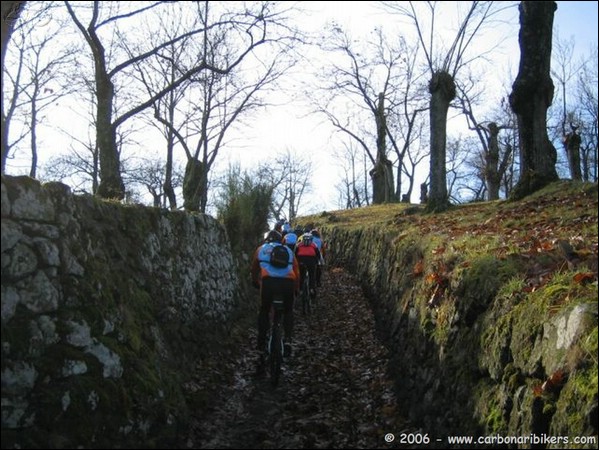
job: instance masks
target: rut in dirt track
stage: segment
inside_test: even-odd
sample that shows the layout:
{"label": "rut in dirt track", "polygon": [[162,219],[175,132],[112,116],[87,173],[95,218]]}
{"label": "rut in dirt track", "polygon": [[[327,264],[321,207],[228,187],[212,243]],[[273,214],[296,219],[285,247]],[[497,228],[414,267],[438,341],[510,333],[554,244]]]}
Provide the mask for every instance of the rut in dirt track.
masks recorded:
{"label": "rut in dirt track", "polygon": [[233,382],[216,388],[219,392],[217,401],[197,417],[187,444],[188,448],[394,448],[397,443],[386,443],[383,436],[390,431],[396,435],[407,430],[407,423],[399,418],[391,381],[387,376],[387,351],[376,337],[373,315],[361,290],[346,272],[337,268],[331,268],[324,274],[314,313],[305,317],[297,306],[295,310],[295,336],[292,356],[285,360],[281,381],[277,387],[273,388],[267,375],[255,376],[257,359],[255,326],[249,330],[244,343],[235,357]]}

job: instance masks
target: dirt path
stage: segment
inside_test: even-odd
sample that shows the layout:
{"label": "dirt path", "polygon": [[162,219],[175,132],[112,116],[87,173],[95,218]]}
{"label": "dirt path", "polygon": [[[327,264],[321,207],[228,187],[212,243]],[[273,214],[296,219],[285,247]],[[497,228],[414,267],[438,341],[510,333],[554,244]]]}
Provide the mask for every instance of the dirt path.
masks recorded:
{"label": "dirt path", "polygon": [[267,375],[259,377],[255,375],[257,355],[255,348],[256,331],[253,327],[236,357],[233,380],[228,386],[218,386],[218,398],[205,412],[199,412],[187,448],[259,448],[268,449],[291,448],[401,448],[398,442],[386,443],[384,435],[391,432],[398,436],[403,432],[410,432],[407,423],[398,418],[392,385],[386,374],[387,360],[386,351],[375,336],[373,316],[360,289],[347,273],[340,269],[331,268],[325,275],[319,295],[317,314],[305,318],[296,307],[295,339],[292,357],[286,359],[282,379],[278,387],[272,388]]}

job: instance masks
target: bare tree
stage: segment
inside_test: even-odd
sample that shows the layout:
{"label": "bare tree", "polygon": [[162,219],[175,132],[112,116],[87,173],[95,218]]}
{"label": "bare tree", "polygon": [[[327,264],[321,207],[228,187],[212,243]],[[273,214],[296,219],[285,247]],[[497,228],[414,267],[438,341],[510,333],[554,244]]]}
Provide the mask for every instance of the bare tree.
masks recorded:
{"label": "bare tree", "polygon": [[[41,168],[38,178],[50,181],[59,180],[63,181],[68,180],[77,192],[92,194],[96,194],[99,184],[99,155],[95,138],[91,132],[84,137],[80,137],[68,132],[68,130],[63,130],[71,139],[68,151],[52,158]],[[140,166],[134,163],[132,158],[121,158],[123,178],[137,183]],[[130,135],[134,132],[121,127],[117,135],[117,147],[120,151],[126,144],[131,145]],[[134,194],[130,187],[126,194],[130,197]]]}
{"label": "bare tree", "polygon": [[8,141],[8,132],[5,112],[4,99],[4,88],[5,84],[4,79],[5,57],[8,44],[11,39],[17,21],[25,5],[26,1],[3,1],[1,4],[1,45],[2,85],[2,95],[0,99],[0,107],[2,115],[1,120],[1,172],[5,173],[5,165],[8,155],[9,150]]}
{"label": "bare tree", "polygon": [[[102,2],[94,1],[89,11],[81,11],[88,6],[65,1],[69,14],[89,45],[93,57],[97,98],[97,139],[100,158],[100,169],[101,181],[97,192],[101,197],[123,199],[125,190],[121,173],[119,152],[116,146],[116,130],[124,122],[152,105],[167,94],[203,71],[224,75],[228,74],[252,52],[267,42],[270,27],[276,26],[277,14],[270,11],[267,3],[258,5],[256,9],[245,8],[240,12],[224,11],[216,21],[207,21],[204,27],[192,29],[172,39],[118,63],[114,62],[107,56],[103,39],[103,31],[118,30],[120,26],[126,27],[149,10],[156,8],[172,8],[172,2],[158,2],[136,8],[134,2],[124,2],[108,5],[123,8],[124,12],[109,13],[108,17],[104,18],[101,6]],[[160,50],[191,36],[204,37],[210,31],[220,30],[224,33],[234,33],[240,42],[236,52],[229,54],[225,66],[212,66],[207,53],[201,54],[198,63],[179,75],[175,81],[122,114],[118,118],[113,118],[115,97],[118,90],[115,84],[121,81],[132,70],[134,65],[155,57]],[[208,1],[200,3],[187,3],[189,8],[197,8],[192,14],[206,14]]]}
{"label": "bare tree", "polygon": [[552,44],[552,31],[554,14],[557,7],[555,1],[547,2],[523,1],[519,5],[520,21],[519,43],[521,52],[519,70],[510,95],[510,104],[518,119],[518,126],[520,137],[520,178],[511,196],[515,200],[523,198],[559,178],[555,167],[557,158],[556,150],[547,135],[547,110],[553,101],[554,87],[550,74],[550,68]]}
{"label": "bare tree", "polygon": [[289,221],[293,221],[296,217],[305,195],[308,194],[311,188],[313,167],[310,160],[306,161],[300,154],[290,149],[286,149],[285,152],[278,156],[273,164],[263,167],[262,172],[267,183],[273,187],[273,192],[271,214],[274,218],[286,217]]}
{"label": "bare tree", "polygon": [[[395,195],[403,201],[409,201],[414,186],[416,166],[423,160],[423,151],[420,138],[426,118],[424,114],[429,108],[421,84],[424,74],[417,71],[418,52],[419,48],[417,44],[413,46],[404,46],[404,62],[403,69],[405,73],[400,86],[395,86],[399,103],[392,102],[389,106],[388,135],[397,158],[397,167],[398,171]],[[407,187],[405,194],[402,194],[403,186],[403,175],[407,176]]]}
{"label": "bare tree", "polygon": [[[151,126],[157,128],[164,137],[166,157],[162,190],[168,201],[170,209],[177,209],[177,197],[173,183],[173,170],[175,157],[174,153],[177,142],[176,130],[180,129],[176,124],[177,107],[184,102],[186,90],[191,82],[187,81],[152,104],[153,117],[147,119]],[[186,49],[191,44],[194,37],[190,36],[163,48],[146,66],[136,64],[137,75],[150,97],[162,90],[163,86],[173,84],[184,66],[190,65],[184,61],[190,56]],[[183,16],[184,6],[178,5],[172,9],[152,18],[158,25],[153,27],[148,23],[144,28],[153,30],[147,37],[154,47],[158,47],[163,40],[171,40],[183,32],[184,23]],[[196,24],[202,16],[193,16]],[[189,118],[189,113],[185,116]]]}
{"label": "bare tree", "polygon": [[[410,201],[415,184],[417,169],[425,159],[430,156],[430,148],[428,144],[428,134],[426,125],[423,121],[419,121],[413,129],[411,142],[409,151],[405,152],[405,156],[402,160],[402,172],[408,181],[408,187],[403,195],[402,201],[406,202]],[[425,187],[427,182],[425,181]]]}
{"label": "bare tree", "polygon": [[41,175],[42,179],[46,178],[52,180],[62,180],[69,179],[75,191],[82,192],[95,193],[99,182],[98,165],[98,155],[94,139],[89,135],[87,141],[73,136],[71,144],[68,152],[51,159],[45,167]]}
{"label": "bare tree", "polygon": [[[161,125],[167,141],[167,158],[172,159],[173,150],[176,144],[182,146],[187,158],[187,164],[183,186],[184,209],[206,211],[208,197],[208,183],[211,169],[220,152],[226,145],[226,137],[230,129],[253,111],[265,105],[267,101],[264,96],[289,69],[293,63],[293,54],[287,45],[294,37],[290,35],[277,37],[276,41],[270,42],[268,55],[262,55],[260,60],[247,57],[248,64],[241,64],[226,74],[204,71],[194,76],[154,105],[154,117]],[[192,55],[201,55],[212,66],[226,66],[230,57],[239,51],[237,38],[231,36],[229,32],[218,29],[208,31],[199,39],[181,41],[163,50],[157,63],[158,70],[149,75],[140,66],[139,75],[151,96],[165,84],[172,83],[176,74],[198,64]],[[195,27],[208,29],[209,11],[206,3]],[[172,18],[164,24],[166,33],[172,33]]]}
{"label": "bare tree", "polygon": [[[460,70],[473,60],[467,58],[467,51],[478,33],[482,30],[483,26],[490,23],[490,19],[497,11],[492,2],[484,2],[474,1],[469,3],[454,38],[448,48],[444,49],[443,42],[436,36],[437,6],[443,2],[424,2],[430,22],[427,30],[422,19],[423,15],[418,12],[414,1],[405,6],[401,3],[385,2],[387,9],[409,19],[414,25],[420,45],[423,51],[429,72],[430,114],[431,143],[430,162],[430,187],[427,208],[432,211],[443,211],[450,203],[447,189],[446,158],[447,113],[451,102],[456,97],[456,87],[455,80]],[[458,7],[464,2],[458,2]],[[484,56],[479,53],[477,57]]]}
{"label": "bare tree", "polygon": [[553,68],[551,71],[552,78],[556,80],[560,88],[562,113],[561,126],[562,141],[572,179],[582,181],[580,153],[580,144],[581,142],[580,135],[576,132],[579,127],[572,118],[573,110],[568,111],[568,93],[570,92],[571,82],[580,71],[582,67],[582,63],[576,63],[573,58],[573,53],[575,44],[573,38],[567,41],[557,38],[553,41]]}
{"label": "bare tree", "polygon": [[[164,180],[167,173],[165,169],[165,162],[152,159],[142,158],[131,163],[131,169],[125,173],[125,178],[128,183],[132,185],[136,184],[143,187],[150,195],[152,199],[152,205],[155,207],[167,208],[167,204],[172,207],[168,201],[168,197],[164,189],[165,182]],[[175,166],[170,173],[170,186],[174,190],[182,186],[183,180],[183,171]]]}
{"label": "bare tree", "polygon": [[342,179],[337,188],[339,195],[339,206],[346,209],[357,208],[369,204],[368,185],[368,176],[363,176],[362,173],[367,173],[366,165],[367,161],[365,155],[354,146],[352,141],[343,143],[343,151],[336,151],[337,158],[341,163],[344,174]]}
{"label": "bare tree", "polygon": [[485,200],[487,189],[484,180],[484,171],[485,161],[482,160],[482,154],[479,152],[475,152],[469,159],[465,161],[465,164],[475,181],[470,182],[461,188],[466,192],[471,192],[471,201],[474,202]]}
{"label": "bare tree", "polygon": [[[475,132],[481,145],[481,151],[473,157],[478,163],[471,164],[476,168],[487,193],[488,200],[495,200],[499,199],[500,186],[505,172],[512,158],[512,146],[500,146],[499,136],[500,130],[512,130],[516,128],[511,111],[506,111],[507,103],[503,99],[496,118],[480,122],[475,113],[475,105],[476,93],[471,95],[471,89],[479,82],[473,81],[468,89],[463,83],[457,85],[459,93],[457,97],[457,102],[460,106],[462,114],[466,117],[469,128]],[[475,190],[477,196],[480,191]]]}
{"label": "bare tree", "polygon": [[583,66],[578,79],[577,98],[577,102],[580,107],[579,124],[580,122],[581,146],[582,176],[585,181],[597,182],[597,169],[599,136],[598,123],[598,64],[597,49],[595,48]]}
{"label": "bare tree", "polygon": [[548,128],[552,142],[561,141],[565,158],[561,158],[562,153],[558,149],[557,168],[560,175],[560,161],[566,159],[569,176],[573,179],[588,181],[593,179],[591,174],[596,166],[597,131],[597,48],[591,48],[589,54],[582,57],[575,58],[575,42],[573,36],[568,40],[562,40],[557,33],[553,42],[551,74],[556,84],[555,99],[548,111],[549,117],[549,124]]}
{"label": "bare tree", "polygon": [[463,191],[465,186],[471,186],[471,175],[467,170],[467,166],[466,162],[471,159],[474,148],[472,144],[473,139],[464,138],[461,136],[457,138],[448,140],[447,150],[447,190],[449,199],[455,203],[460,203],[464,201]]}
{"label": "bare tree", "polygon": [[373,189],[373,203],[377,204],[395,201],[393,173],[392,163],[387,157],[387,147],[386,143],[387,131],[387,118],[385,108],[385,97],[384,93],[378,93],[378,100],[375,104],[374,116],[376,125],[376,146],[377,148],[375,164],[370,173],[372,179]]}
{"label": "bare tree", "polygon": [[[30,2],[20,17],[20,25],[13,35],[11,50],[8,55],[10,63],[3,78],[8,82],[2,86],[10,91],[8,106],[5,116],[7,137],[7,159],[11,151],[24,138],[29,137],[31,156],[29,173],[30,177],[36,177],[38,166],[38,127],[44,124],[49,108],[73,92],[73,85],[68,80],[68,72],[73,63],[73,57],[77,51],[75,46],[56,46],[55,42],[59,39],[59,32],[65,26],[55,19],[51,20],[52,11],[57,6],[52,3]],[[11,124],[19,126],[20,132],[13,142],[9,141]],[[44,24],[44,33],[37,32],[40,23]]]}
{"label": "bare tree", "polygon": [[[77,78],[69,77],[68,79],[78,86],[76,100],[86,108],[74,108],[70,111],[75,114],[73,119],[78,125],[78,127],[61,126],[55,129],[69,138],[68,150],[59,156],[51,157],[46,164],[41,166],[39,178],[54,180],[67,180],[75,185],[77,190],[96,195],[100,183],[99,168],[99,153],[95,136],[95,117],[93,113],[95,106],[95,95],[89,88],[93,85],[87,82],[82,71],[77,71]],[[124,154],[122,148],[140,146],[135,137],[140,131],[134,127],[136,123],[132,121],[118,128],[116,136],[116,146],[120,155]],[[129,167],[127,160],[132,158],[125,156],[120,156],[123,178],[130,178],[128,172],[137,170]],[[127,193],[131,198],[132,193],[130,189]],[[85,128],[83,134],[81,128]]]}
{"label": "bare tree", "polygon": [[[331,68],[322,77],[325,81],[325,85],[314,100],[318,112],[325,115],[334,127],[357,143],[364,151],[373,166],[370,172],[372,183],[372,202],[377,203],[396,201],[401,190],[401,162],[410,144],[410,134],[419,111],[415,112],[411,103],[413,83],[417,77],[414,70],[414,56],[402,37],[396,43],[392,43],[386,38],[381,29],[376,29],[372,34],[373,38],[362,48],[353,41],[349,35],[337,26],[333,26],[330,35],[326,39],[328,52],[341,54],[344,59],[344,64],[331,64]],[[389,147],[395,150],[397,157],[398,176],[397,189],[394,181],[393,166],[388,154]],[[398,142],[399,130],[403,130],[404,141]],[[342,98],[344,102],[343,106],[338,106]],[[323,91],[329,95],[323,96]]]}

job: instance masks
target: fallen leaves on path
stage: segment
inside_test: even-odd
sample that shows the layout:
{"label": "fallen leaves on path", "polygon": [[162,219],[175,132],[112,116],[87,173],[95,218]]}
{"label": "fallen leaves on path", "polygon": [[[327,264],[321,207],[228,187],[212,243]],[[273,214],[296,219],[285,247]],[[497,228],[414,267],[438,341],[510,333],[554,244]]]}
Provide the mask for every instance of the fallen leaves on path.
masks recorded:
{"label": "fallen leaves on path", "polygon": [[245,343],[233,359],[234,371],[233,382],[228,385],[211,387],[219,391],[218,399],[204,411],[198,411],[192,432],[187,443],[188,448],[400,448],[397,442],[385,443],[385,433],[399,434],[406,431],[407,423],[399,418],[392,383],[387,375],[387,351],[377,339],[373,315],[357,283],[343,269],[331,268],[324,274],[315,311],[309,316],[304,316],[296,307],[295,320],[295,337],[292,357],[286,359],[281,383],[274,389],[266,375],[259,377],[255,375],[257,356],[255,349],[256,329],[250,329]]}

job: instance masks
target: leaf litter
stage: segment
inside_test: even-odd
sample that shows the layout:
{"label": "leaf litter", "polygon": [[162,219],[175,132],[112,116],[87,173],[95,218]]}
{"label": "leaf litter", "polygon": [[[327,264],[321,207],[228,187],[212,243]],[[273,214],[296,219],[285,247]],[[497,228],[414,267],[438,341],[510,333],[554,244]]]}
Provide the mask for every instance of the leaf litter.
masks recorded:
{"label": "leaf litter", "polygon": [[[187,448],[245,448],[249,449],[320,448],[400,448],[397,442],[385,442],[385,434],[419,433],[400,413],[393,390],[393,382],[388,375],[388,352],[376,335],[374,317],[369,304],[357,282],[342,268],[329,268],[324,274],[315,309],[311,315],[304,315],[296,304],[293,355],[284,362],[282,378],[277,387],[272,387],[268,375],[256,376],[256,327],[250,327],[235,353],[229,360],[231,377],[210,377],[211,390],[218,394],[204,407],[194,412],[192,429],[186,444]],[[222,385],[214,385],[220,378]]]}

